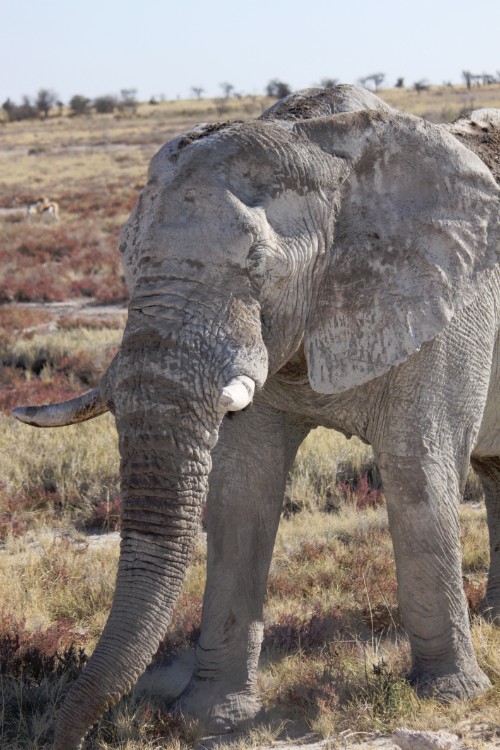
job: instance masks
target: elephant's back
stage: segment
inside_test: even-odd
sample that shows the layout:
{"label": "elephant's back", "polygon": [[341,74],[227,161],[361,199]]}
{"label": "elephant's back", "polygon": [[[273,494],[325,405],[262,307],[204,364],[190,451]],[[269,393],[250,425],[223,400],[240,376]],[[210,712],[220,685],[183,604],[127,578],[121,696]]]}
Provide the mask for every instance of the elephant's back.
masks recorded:
{"label": "elephant's back", "polygon": [[301,90],[285,97],[264,112],[259,119],[270,119],[295,121],[333,115],[346,112],[369,110],[392,112],[396,111],[374,94],[364,88],[347,84],[343,84],[330,88],[310,88]]}

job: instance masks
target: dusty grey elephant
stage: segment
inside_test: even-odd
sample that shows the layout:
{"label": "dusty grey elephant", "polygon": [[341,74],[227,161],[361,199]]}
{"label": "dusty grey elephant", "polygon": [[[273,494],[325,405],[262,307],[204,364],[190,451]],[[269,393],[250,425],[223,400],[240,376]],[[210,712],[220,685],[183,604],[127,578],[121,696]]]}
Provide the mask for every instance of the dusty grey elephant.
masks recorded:
{"label": "dusty grey elephant", "polygon": [[311,428],[322,424],[371,443],[384,483],[397,566],[399,605],[412,647],[411,681],[423,691],[447,698],[475,697],[490,686],[474,655],[461,576],[458,506],[471,457],[485,484],[491,542],[491,568],[483,612],[500,618],[500,271],[500,190],[486,165],[444,128],[394,111],[370,93],[345,85],[331,91],[309,90],[285,99],[254,122],[200,126],[165,145],[152,160],[147,184],[123,232],[120,246],[130,294],[128,319],[120,351],[98,389],[68,404],[16,409],[18,418],[39,426],[68,424],[112,409],[119,433],[123,503],[122,543],[115,595],[107,624],[87,667],[69,692],[57,722],[55,750],[73,750],[103,711],[129,689],[149,663],[167,629],[183,581],[208,484],[208,574],[194,675],[179,704],[185,712],[202,719],[211,730],[224,731],[253,720],[260,710],[255,680],[262,635],[263,598],[288,472],[299,445]]}

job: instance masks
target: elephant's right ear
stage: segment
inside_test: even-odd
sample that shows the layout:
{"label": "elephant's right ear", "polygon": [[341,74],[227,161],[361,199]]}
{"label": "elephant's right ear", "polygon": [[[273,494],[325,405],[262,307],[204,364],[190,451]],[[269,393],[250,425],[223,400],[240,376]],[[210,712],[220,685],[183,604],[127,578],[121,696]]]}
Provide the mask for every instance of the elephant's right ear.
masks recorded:
{"label": "elephant's right ear", "polygon": [[500,246],[500,191],[484,164],[442,128],[408,115],[363,111],[296,123],[295,130],[326,152],[347,159],[352,170],[341,186],[332,247],[327,251],[324,266],[318,270],[317,287],[306,330],[305,347],[311,386],[320,393],[337,393],[373,379],[403,361],[436,336],[458,311],[476,299],[498,262]]}

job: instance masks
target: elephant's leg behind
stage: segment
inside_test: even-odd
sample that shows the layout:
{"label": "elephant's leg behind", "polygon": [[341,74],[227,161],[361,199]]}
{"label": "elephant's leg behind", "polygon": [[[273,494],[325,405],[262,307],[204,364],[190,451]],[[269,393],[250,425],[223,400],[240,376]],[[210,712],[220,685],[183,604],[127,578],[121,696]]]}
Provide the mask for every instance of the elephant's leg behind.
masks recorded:
{"label": "elephant's leg behind", "polygon": [[460,314],[438,338],[422,347],[421,351],[391,373],[386,391],[384,416],[373,441],[386,496],[397,569],[399,606],[412,648],[412,667],[409,679],[425,694],[434,694],[442,699],[474,697],[488,688],[489,681],[478,665],[473,650],[467,606],[462,584],[459,514],[459,504],[465,485],[471,449],[477,435],[488,392],[489,368],[484,368],[485,358],[491,363],[495,332],[493,315],[485,308],[482,317],[469,310]]}
{"label": "elephant's leg behind", "polygon": [[497,336],[492,371],[487,401],[479,434],[471,459],[472,465],[480,479],[484,489],[489,532],[490,550],[490,565],[486,593],[481,609],[483,616],[496,622],[500,626],[500,332]]}
{"label": "elephant's leg behind", "polygon": [[298,448],[310,428],[303,423],[270,409],[257,397],[253,406],[224,420],[218,445],[214,452],[207,506],[208,558],[207,563],[207,581],[204,599],[201,634],[196,652],[195,671],[191,682],[178,704],[183,713],[199,718],[210,731],[220,732],[229,731],[254,719],[261,708],[256,691],[257,668],[263,633],[263,605],[269,568],[283,501],[286,478]]}
{"label": "elephant's leg behind", "polygon": [[472,458],[471,463],[479,477],[483,486],[485,497],[490,543],[490,566],[485,597],[481,605],[481,612],[484,617],[500,625],[500,456],[491,457]]}

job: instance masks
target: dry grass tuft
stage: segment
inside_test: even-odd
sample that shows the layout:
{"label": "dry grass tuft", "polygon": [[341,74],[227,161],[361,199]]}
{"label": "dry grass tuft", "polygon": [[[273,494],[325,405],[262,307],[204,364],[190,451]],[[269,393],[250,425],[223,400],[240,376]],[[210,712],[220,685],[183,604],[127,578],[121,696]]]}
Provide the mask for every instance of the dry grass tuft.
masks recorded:
{"label": "dry grass tuft", "polygon": [[[80,498],[105,497],[118,489],[118,463],[117,438],[113,418],[109,415],[104,415],[94,422],[71,426],[62,430],[39,431],[13,422],[11,418],[0,417],[0,443],[3,459],[3,473],[8,490],[15,493],[24,490],[30,490],[41,485],[47,491],[57,493],[62,502]],[[30,456],[25,466],[21,465],[20,456]]]}

